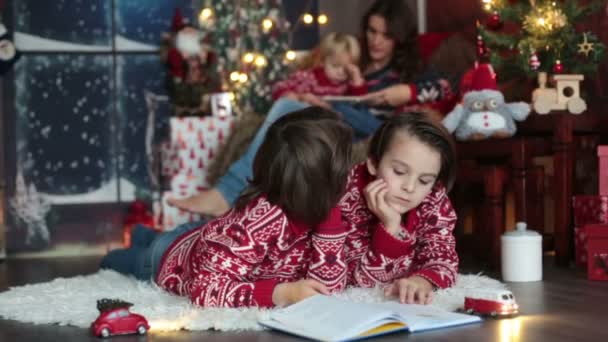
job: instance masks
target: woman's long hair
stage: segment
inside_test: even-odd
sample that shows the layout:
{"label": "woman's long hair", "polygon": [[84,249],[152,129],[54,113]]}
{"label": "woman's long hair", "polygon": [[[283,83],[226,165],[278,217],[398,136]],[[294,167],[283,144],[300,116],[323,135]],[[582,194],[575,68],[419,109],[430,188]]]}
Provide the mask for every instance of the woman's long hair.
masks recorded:
{"label": "woman's long hair", "polygon": [[362,48],[361,65],[363,71],[372,62],[369,53],[369,46],[367,40],[367,31],[370,17],[375,15],[381,17],[386,21],[387,35],[395,41],[394,49],[392,58],[389,64],[400,76],[403,81],[410,82],[420,69],[421,65],[417,40],[418,35],[415,17],[403,0],[376,0],[366,13],[362,19]]}

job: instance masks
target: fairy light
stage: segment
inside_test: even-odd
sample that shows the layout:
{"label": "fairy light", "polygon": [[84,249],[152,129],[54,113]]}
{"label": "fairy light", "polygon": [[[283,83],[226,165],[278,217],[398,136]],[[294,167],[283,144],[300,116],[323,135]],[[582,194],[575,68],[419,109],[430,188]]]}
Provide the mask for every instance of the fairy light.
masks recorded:
{"label": "fairy light", "polygon": [[202,9],[199,15],[199,20],[201,21],[205,21],[209,19],[213,14],[213,11],[209,8],[206,8]]}
{"label": "fairy light", "polygon": [[327,24],[328,20],[328,19],[327,15],[323,14],[320,14],[317,19],[317,21],[320,25],[324,25]]}
{"label": "fairy light", "polygon": [[268,32],[272,29],[273,25],[273,21],[271,19],[265,18],[262,22],[262,27],[264,32]]}
{"label": "fairy light", "polygon": [[265,57],[260,55],[255,58],[255,65],[259,67],[261,67],[265,66],[267,62]]}
{"label": "fairy light", "polygon": [[238,75],[238,80],[240,83],[244,83],[247,82],[248,78],[247,74],[243,73],[240,73],[239,77]]}
{"label": "fairy light", "polygon": [[232,92],[230,92],[229,95],[229,99],[232,101],[234,101],[236,97],[234,93]]}
{"label": "fairy light", "polygon": [[239,80],[240,73],[236,71],[234,71],[230,73],[230,77],[231,81],[235,82]]}
{"label": "fairy light", "polygon": [[302,18],[304,23],[306,24],[310,24],[314,21],[314,17],[310,14],[309,13],[305,13]]}
{"label": "fairy light", "polygon": [[253,53],[247,53],[242,57],[243,62],[248,63],[250,63],[254,61],[255,57]]}
{"label": "fairy light", "polygon": [[290,50],[286,52],[285,57],[287,60],[291,61],[295,60],[296,56],[296,53],[294,51]]}

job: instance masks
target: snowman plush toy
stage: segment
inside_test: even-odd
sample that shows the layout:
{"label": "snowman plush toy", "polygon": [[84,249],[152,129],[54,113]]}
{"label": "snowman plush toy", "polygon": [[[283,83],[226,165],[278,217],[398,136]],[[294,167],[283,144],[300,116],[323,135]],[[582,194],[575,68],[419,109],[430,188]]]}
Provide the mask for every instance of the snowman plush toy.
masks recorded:
{"label": "snowman plush toy", "polygon": [[466,74],[460,87],[464,94],[462,100],[443,120],[443,124],[450,132],[454,134],[457,140],[465,141],[470,140],[478,140],[490,138],[505,138],[513,136],[516,131],[515,120],[522,121],[526,119],[530,112],[530,105],[524,102],[510,103],[505,103],[503,94],[497,90],[495,73],[489,63],[480,63]]}

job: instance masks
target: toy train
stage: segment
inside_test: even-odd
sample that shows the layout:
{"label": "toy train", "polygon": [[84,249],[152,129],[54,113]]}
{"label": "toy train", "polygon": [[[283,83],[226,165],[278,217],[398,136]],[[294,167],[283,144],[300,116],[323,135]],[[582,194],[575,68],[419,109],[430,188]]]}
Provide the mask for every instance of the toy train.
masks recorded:
{"label": "toy train", "polygon": [[556,88],[546,88],[547,78],[547,74],[541,71],[538,75],[539,88],[535,89],[532,94],[532,108],[539,114],[546,114],[553,110],[566,110],[573,114],[579,114],[586,110],[587,106],[585,102],[580,96],[580,82],[584,79],[584,75],[576,75],[572,74],[568,75],[554,75],[553,78],[556,84]]}

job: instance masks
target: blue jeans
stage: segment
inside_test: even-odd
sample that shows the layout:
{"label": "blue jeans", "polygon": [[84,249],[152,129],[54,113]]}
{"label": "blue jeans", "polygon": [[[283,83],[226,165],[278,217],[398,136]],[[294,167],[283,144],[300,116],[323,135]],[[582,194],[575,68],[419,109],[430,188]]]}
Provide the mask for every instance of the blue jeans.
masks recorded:
{"label": "blue jeans", "polygon": [[222,195],[229,205],[232,207],[241,193],[248,185],[247,180],[252,178],[252,166],[254,158],[269,128],[275,121],[289,113],[309,107],[308,104],[284,98],[276,101],[271,108],[262,125],[257,132],[245,153],[235,162],[231,165],[226,174],[219,179],[215,187]]}
{"label": "blue jeans", "polygon": [[125,249],[119,249],[110,251],[101,261],[100,268],[105,269],[111,269],[127,275],[133,275],[137,280],[152,281],[159,269],[161,260],[164,253],[171,244],[179,237],[183,234],[193,229],[200,227],[205,222],[199,221],[184,224],[177,226],[174,230],[162,233],[156,232],[144,226],[139,225],[134,228],[132,232],[132,247]]}
{"label": "blue jeans", "polygon": [[366,105],[354,104],[347,102],[337,102],[332,105],[334,110],[342,115],[342,119],[352,127],[354,132],[355,140],[362,140],[372,135],[383,122],[382,120],[372,114],[372,113]]}

